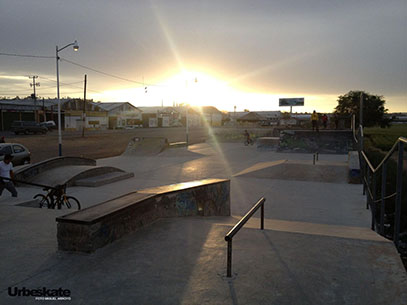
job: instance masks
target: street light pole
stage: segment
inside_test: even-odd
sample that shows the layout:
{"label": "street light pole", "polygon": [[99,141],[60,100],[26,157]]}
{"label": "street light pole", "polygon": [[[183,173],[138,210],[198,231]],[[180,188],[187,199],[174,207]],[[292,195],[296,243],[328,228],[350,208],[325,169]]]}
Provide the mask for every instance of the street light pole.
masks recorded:
{"label": "street light pole", "polygon": [[58,146],[59,156],[62,156],[62,139],[61,120],[61,104],[60,99],[59,78],[59,62],[60,58],[58,53],[64,49],[72,45],[74,51],[78,51],[79,47],[77,41],[75,40],[74,42],[67,45],[59,49],[57,45],[56,48],[56,64],[57,84],[57,91],[58,111]]}
{"label": "street light pole", "polygon": [[[189,127],[188,114],[188,110],[189,106],[190,105],[186,104],[186,144],[188,147],[189,143]],[[188,91],[188,80],[186,80],[186,87]],[[198,81],[198,80],[195,76],[194,82],[197,83]]]}
{"label": "street light pole", "polygon": [[189,143],[189,129],[188,114],[188,105],[186,105],[186,144],[188,147]]}

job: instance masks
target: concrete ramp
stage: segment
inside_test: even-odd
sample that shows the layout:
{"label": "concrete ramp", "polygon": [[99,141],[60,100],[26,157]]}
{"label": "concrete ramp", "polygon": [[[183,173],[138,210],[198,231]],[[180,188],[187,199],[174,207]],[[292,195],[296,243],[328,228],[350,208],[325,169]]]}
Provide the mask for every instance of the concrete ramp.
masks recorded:
{"label": "concrete ramp", "polygon": [[123,155],[128,156],[143,156],[156,155],[160,153],[170,146],[169,145],[167,138],[163,137],[134,137],[129,143]]}
{"label": "concrete ramp", "polygon": [[114,167],[104,166],[70,165],[72,166],[63,166],[45,171],[38,175],[28,180],[27,182],[31,182],[39,184],[54,186],[60,184],[66,184],[69,186],[79,185],[77,186],[98,186],[120,180],[129,178],[134,176],[134,174],[125,172],[122,170]]}
{"label": "concrete ramp", "polygon": [[31,183],[53,186],[60,184],[66,184],[69,186],[77,185],[78,186],[90,186],[94,187],[110,183],[129,178],[134,176],[134,174],[126,172],[118,168],[107,166],[96,166],[96,160],[78,157],[56,157],[25,166],[19,167],[15,172],[15,179],[21,181]]}
{"label": "concrete ramp", "polygon": [[309,181],[339,183],[347,183],[348,171],[347,163],[320,161],[313,165],[312,161],[298,161],[278,160],[280,161],[258,163],[238,173],[233,176],[243,176],[253,178],[288,180]]}

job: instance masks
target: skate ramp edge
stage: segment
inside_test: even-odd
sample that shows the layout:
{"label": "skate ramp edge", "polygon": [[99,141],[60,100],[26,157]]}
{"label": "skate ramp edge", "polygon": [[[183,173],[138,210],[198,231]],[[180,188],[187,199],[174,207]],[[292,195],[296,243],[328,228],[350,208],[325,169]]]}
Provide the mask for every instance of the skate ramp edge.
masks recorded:
{"label": "skate ramp edge", "polygon": [[64,157],[58,157],[52,158],[17,169],[14,174],[16,180],[25,181],[32,181],[33,178],[45,172],[59,167],[68,166],[96,166],[96,160],[87,158],[77,157],[72,157],[66,156]]}
{"label": "skate ramp edge", "polygon": [[253,166],[242,171],[233,176],[267,179],[289,180],[300,181],[328,182],[331,183],[348,183],[348,168],[347,163],[335,162],[328,162],[320,161],[314,165],[311,161],[298,161],[278,160],[280,161],[258,163]]}
{"label": "skate ramp edge", "polygon": [[131,139],[123,155],[128,156],[143,156],[156,155],[160,153],[169,147],[169,143],[166,137],[135,137]]}

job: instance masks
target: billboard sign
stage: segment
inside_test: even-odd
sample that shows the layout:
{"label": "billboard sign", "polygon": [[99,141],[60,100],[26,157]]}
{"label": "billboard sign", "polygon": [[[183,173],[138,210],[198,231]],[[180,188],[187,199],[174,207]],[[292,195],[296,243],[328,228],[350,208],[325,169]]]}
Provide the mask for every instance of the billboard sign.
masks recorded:
{"label": "billboard sign", "polygon": [[279,105],[280,107],[285,106],[304,106],[304,98],[280,98],[279,101]]}

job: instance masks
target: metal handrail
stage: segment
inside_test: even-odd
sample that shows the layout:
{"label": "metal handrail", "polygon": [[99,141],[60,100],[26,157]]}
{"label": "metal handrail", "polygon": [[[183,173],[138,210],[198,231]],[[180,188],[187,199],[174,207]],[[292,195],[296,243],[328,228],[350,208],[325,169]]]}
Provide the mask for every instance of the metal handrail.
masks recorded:
{"label": "metal handrail", "polygon": [[353,113],[351,124],[353,125],[351,126],[352,128],[353,137],[356,143],[360,143],[359,142],[356,136],[356,121],[355,116]]}
{"label": "metal handrail", "polygon": [[[403,137],[399,137],[381,161],[377,167],[373,166],[363,149],[363,127],[360,125],[360,139],[359,137],[360,147],[359,151],[362,170],[363,194],[365,194],[367,188],[367,209],[370,206],[372,214],[372,222],[371,226],[372,230],[376,230],[376,203],[380,202],[380,234],[384,236],[385,234],[384,230],[385,208],[385,200],[396,196],[395,203],[394,225],[393,242],[398,249],[399,245],[399,238],[401,222],[402,193],[403,163],[404,144],[407,143],[407,138]],[[396,192],[390,195],[386,196],[387,162],[397,149],[398,151]],[[382,173],[381,192],[381,197],[378,201],[376,198],[376,175],[380,169]]]}
{"label": "metal handrail", "polygon": [[398,146],[399,142],[407,143],[407,138],[401,137],[399,137],[396,141],[393,146],[382,160],[379,165],[375,168],[373,166],[370,162],[364,151],[361,151],[361,153],[363,157],[367,163],[372,173],[376,173],[383,165],[391,156]]}
{"label": "metal handrail", "polygon": [[261,207],[261,212],[260,229],[263,230],[264,228],[264,203],[266,199],[263,196],[242,218],[226,235],[224,240],[228,242],[227,248],[227,277],[231,277],[232,271],[232,240],[234,236],[238,232],[257,210]]}

